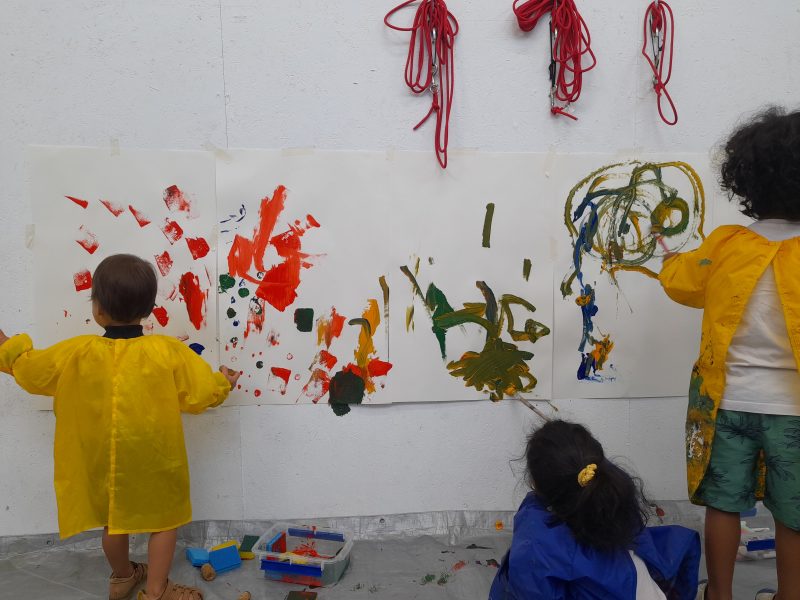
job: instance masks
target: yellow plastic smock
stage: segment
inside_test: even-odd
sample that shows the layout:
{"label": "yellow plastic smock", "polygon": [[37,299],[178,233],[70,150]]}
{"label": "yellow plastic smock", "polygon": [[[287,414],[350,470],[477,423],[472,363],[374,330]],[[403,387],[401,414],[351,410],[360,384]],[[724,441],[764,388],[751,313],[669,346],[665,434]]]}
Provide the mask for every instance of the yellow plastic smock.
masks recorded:
{"label": "yellow plastic smock", "polygon": [[56,421],[54,454],[55,482],[60,536],[67,537],[89,529],[107,526],[112,534],[162,531],[175,528],[191,520],[189,473],[180,412],[198,413],[222,403],[230,390],[230,383],[189,348],[177,340],[166,336],[152,335],[128,339],[112,339],[91,335],[74,337],[42,350],[35,350],[28,335],[16,335],[0,347],[0,370],[13,375],[20,386],[30,393],[53,397]]}
{"label": "yellow plastic smock", "polygon": [[[659,278],[666,293],[675,301],[688,306],[703,309],[702,332],[699,356],[692,370],[686,425],[686,449],[688,492],[692,501],[704,475],[710,458],[717,412],[725,388],[726,360],[728,349],[755,286],[769,264],[773,265],[776,283],[796,364],[800,367],[800,237],[772,242],[744,226],[721,226],[711,233],[698,249],[669,258],[665,262]],[[763,499],[765,466],[760,459],[760,481],[756,496]]]}

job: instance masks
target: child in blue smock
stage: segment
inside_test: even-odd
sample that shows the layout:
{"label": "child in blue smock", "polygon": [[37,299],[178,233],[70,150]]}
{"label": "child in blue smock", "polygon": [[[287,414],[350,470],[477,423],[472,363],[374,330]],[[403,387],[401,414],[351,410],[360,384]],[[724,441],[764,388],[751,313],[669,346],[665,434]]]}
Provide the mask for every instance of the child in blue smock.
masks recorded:
{"label": "child in blue smock", "polygon": [[523,501],[515,517],[512,544],[491,587],[490,600],[558,600],[562,599],[623,600],[691,600],[696,596],[700,550],[698,532],[678,526],[646,527],[648,505],[643,496],[640,483],[606,458],[599,442],[581,425],[559,420],[550,422],[532,433],[528,441],[526,454],[528,479],[533,489]]}

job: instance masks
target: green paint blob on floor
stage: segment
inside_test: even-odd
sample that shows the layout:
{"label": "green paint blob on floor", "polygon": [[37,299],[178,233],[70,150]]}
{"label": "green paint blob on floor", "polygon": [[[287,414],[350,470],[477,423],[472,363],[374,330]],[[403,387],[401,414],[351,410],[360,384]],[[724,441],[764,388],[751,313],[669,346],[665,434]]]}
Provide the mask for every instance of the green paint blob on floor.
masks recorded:
{"label": "green paint blob on floor", "polygon": [[236,312],[233,308],[228,308],[226,313],[227,317],[232,319],[233,318],[235,317],[237,313]]}
{"label": "green paint blob on floor", "polygon": [[420,583],[421,585],[425,585],[432,582],[436,580],[436,575],[431,573],[425,575]]}
{"label": "green paint blob on floor", "polygon": [[313,329],[314,308],[297,308],[294,313],[294,321],[299,332],[309,332]]}
{"label": "green paint blob on floor", "polygon": [[250,292],[250,290],[246,287],[240,287],[238,291],[238,295],[242,298],[249,296]]}

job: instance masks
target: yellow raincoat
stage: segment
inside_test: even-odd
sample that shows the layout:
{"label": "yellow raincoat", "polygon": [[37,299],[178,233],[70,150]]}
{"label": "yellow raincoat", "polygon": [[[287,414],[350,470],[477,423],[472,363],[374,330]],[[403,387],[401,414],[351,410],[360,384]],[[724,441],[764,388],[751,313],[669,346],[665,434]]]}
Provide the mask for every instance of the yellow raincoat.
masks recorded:
{"label": "yellow raincoat", "polygon": [[[693,368],[690,385],[686,429],[686,455],[689,498],[698,503],[695,493],[703,478],[710,458],[717,412],[725,387],[727,352],[752,292],[763,272],[772,263],[778,290],[796,363],[800,370],[800,237],[781,241],[771,241],[742,226],[722,226],[711,233],[698,249],[667,259],[659,276],[663,288],[674,301],[691,307],[704,309],[699,357]],[[756,496],[763,499],[765,467],[762,456],[760,463],[761,477]]]}
{"label": "yellow raincoat", "polygon": [[56,418],[54,460],[60,536],[64,538],[89,529],[107,526],[112,534],[162,531],[175,528],[191,520],[188,464],[180,412],[199,413],[224,401],[230,389],[229,383],[221,373],[212,371],[208,364],[190,349],[176,339],[156,335],[125,339],[112,339],[91,335],[75,337],[43,350],[33,350],[31,338],[19,334],[0,346],[0,371],[12,374],[21,387],[30,393],[55,397],[53,407]]}

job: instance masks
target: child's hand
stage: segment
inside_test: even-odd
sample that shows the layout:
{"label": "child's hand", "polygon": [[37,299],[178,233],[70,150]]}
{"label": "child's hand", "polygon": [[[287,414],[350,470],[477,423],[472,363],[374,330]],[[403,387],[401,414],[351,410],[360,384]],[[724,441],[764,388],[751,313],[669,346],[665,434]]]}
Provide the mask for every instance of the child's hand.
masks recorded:
{"label": "child's hand", "polygon": [[231,389],[235,389],[234,388],[240,376],[240,371],[235,371],[225,366],[220,366],[219,370],[225,377],[229,381]]}
{"label": "child's hand", "polygon": [[1,329],[0,332],[0,345],[3,345],[7,340],[8,342],[9,337],[5,335],[3,331]]}

